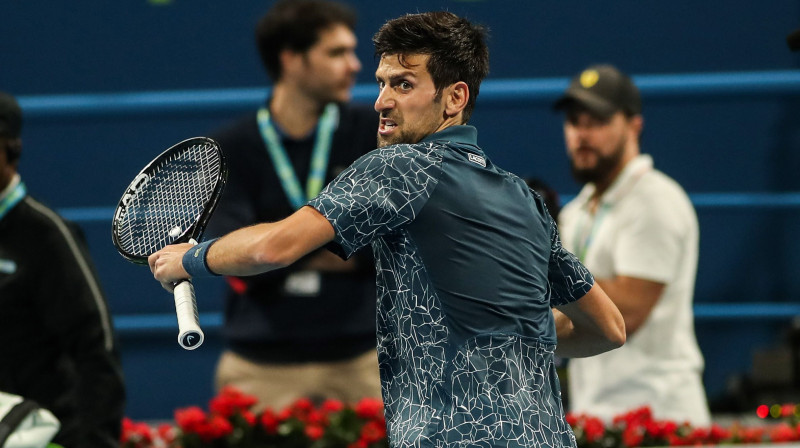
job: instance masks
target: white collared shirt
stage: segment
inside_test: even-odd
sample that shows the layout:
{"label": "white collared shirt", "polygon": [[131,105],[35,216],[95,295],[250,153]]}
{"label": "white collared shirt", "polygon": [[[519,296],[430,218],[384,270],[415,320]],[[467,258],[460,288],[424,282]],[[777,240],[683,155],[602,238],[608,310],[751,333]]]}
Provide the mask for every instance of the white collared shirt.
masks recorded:
{"label": "white collared shirt", "polygon": [[693,206],[683,189],[673,180],[654,168],[650,155],[639,155],[626,166],[611,186],[601,197],[595,213],[591,212],[589,200],[594,192],[594,185],[586,185],[575,199],[566,205],[559,216],[559,229],[563,245],[578,256],[596,278],[613,278],[619,275],[639,278],[666,284],[663,293],[646,321],[622,348],[593,357],[571,360],[569,366],[570,411],[591,414],[607,420],[641,406],[649,405],[657,419],[669,419],[704,426],[711,423],[702,381],[703,359],[695,337],[692,305],[697,264],[699,237],[698,222]]}

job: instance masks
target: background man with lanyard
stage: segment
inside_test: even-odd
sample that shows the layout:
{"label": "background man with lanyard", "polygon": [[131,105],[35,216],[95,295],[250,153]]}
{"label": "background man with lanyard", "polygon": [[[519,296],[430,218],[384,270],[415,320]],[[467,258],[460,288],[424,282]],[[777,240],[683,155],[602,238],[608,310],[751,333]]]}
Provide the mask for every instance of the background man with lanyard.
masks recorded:
{"label": "background man with lanyard", "polygon": [[[263,62],[274,84],[266,106],[214,134],[230,161],[229,181],[219,206],[210,223],[207,235],[220,235],[245,225],[285,218],[319,193],[323,186],[357,158],[375,147],[376,114],[371,108],[346,104],[361,65],[355,54],[355,13],[341,4],[318,0],[280,1],[258,22],[256,37]],[[216,376],[217,388],[230,384],[258,397],[258,407],[282,408],[302,396],[314,399],[333,398],[351,402],[364,397],[380,397],[380,390],[375,343],[375,293],[373,261],[367,252],[346,263],[326,250],[313,252],[291,268],[254,277],[229,277],[224,332],[229,348],[220,358]]]}
{"label": "background man with lanyard", "polygon": [[690,422],[701,427],[711,423],[701,376],[704,362],[695,337],[692,303],[697,266],[699,230],[695,211],[685,191],[672,179],[654,168],[651,156],[640,153],[639,139],[643,125],[639,91],[629,77],[608,65],[589,67],[577,76],[555,106],[565,111],[564,134],[574,177],[585,185],[577,197],[563,208],[559,216],[559,227],[564,247],[579,257],[617,306],[624,317],[628,340],[623,348],[590,358],[570,360],[568,368],[570,409],[608,419],[644,405],[650,406],[656,418]]}

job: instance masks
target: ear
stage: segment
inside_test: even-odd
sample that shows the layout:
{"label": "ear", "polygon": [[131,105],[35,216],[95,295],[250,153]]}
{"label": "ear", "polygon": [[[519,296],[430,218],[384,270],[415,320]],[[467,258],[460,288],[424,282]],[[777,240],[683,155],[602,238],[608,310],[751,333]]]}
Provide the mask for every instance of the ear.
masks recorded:
{"label": "ear", "polygon": [[456,116],[463,111],[467,104],[469,99],[469,89],[466,83],[462,81],[460,81],[453,84],[445,89],[445,114],[450,117]]}
{"label": "ear", "polygon": [[288,74],[296,73],[297,69],[302,69],[303,54],[298,52],[293,51],[289,49],[283,49],[279,54],[279,59],[281,67],[281,72],[284,77]]}
{"label": "ear", "polygon": [[630,125],[632,130],[637,138],[641,135],[643,128],[644,124],[644,120],[642,115],[633,115],[629,120]]}

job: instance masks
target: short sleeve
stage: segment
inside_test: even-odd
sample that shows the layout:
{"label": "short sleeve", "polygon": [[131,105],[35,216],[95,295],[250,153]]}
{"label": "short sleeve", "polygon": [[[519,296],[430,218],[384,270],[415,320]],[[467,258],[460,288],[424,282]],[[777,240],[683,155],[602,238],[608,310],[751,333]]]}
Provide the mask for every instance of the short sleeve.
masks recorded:
{"label": "short sleeve", "polygon": [[617,274],[663,283],[667,283],[676,277],[684,252],[684,248],[691,229],[688,213],[680,213],[688,207],[666,206],[661,202],[668,200],[662,196],[661,201],[641,201],[637,203],[637,212],[635,219],[631,219],[620,226],[618,243],[614,248],[614,257],[617,261]]}
{"label": "short sleeve", "polygon": [[328,219],[337,234],[334,241],[340,248],[339,254],[346,258],[378,237],[389,233],[414,220],[429,199],[438,182],[441,171],[441,155],[433,148],[426,149],[407,145],[394,145],[375,150],[363,156],[342,172],[315,198],[307,203]]}
{"label": "short sleeve", "polygon": [[557,306],[567,304],[575,301],[587,294],[594,284],[594,278],[587,268],[580,262],[578,258],[562,246],[555,221],[548,215],[550,227],[551,245],[548,273],[548,278],[551,288],[551,306]]}

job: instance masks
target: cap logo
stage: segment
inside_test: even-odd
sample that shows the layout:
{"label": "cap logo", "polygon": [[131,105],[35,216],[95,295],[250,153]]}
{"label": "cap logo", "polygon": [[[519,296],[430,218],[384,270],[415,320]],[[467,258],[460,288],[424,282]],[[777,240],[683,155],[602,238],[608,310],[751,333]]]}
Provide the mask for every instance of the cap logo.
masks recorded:
{"label": "cap logo", "polygon": [[580,76],[579,81],[582,87],[588,89],[594,86],[598,82],[599,78],[599,73],[593,69],[589,69],[582,72]]}

